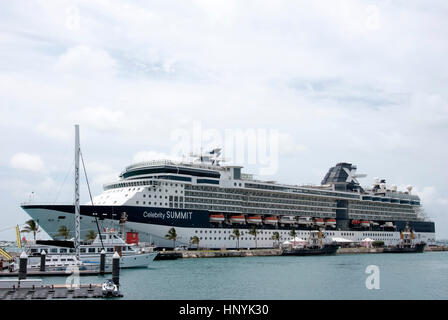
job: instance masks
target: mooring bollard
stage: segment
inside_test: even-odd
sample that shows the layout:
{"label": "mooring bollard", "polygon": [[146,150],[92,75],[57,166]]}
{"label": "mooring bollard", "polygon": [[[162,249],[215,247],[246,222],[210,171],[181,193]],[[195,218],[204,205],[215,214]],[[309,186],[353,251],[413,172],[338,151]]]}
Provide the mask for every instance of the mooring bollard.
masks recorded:
{"label": "mooring bollard", "polygon": [[119,277],[120,261],[120,257],[118,253],[116,251],[113,256],[112,263],[112,280],[118,287],[119,283]]}
{"label": "mooring bollard", "polygon": [[44,272],[46,267],[46,254],[45,250],[42,250],[41,252],[40,269],[41,272]]}
{"label": "mooring bollard", "polygon": [[103,248],[100,254],[100,275],[104,275],[105,273],[105,268],[106,254],[104,249]]}
{"label": "mooring bollard", "polygon": [[28,257],[24,250],[20,255],[19,260],[19,269],[18,278],[19,280],[23,280],[26,279],[27,269],[27,263]]}

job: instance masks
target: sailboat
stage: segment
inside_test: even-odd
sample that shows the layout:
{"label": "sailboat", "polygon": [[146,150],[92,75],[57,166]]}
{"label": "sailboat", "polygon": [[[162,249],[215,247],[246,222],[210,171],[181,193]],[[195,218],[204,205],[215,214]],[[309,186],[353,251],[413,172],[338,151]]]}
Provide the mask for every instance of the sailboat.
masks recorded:
{"label": "sailboat", "polygon": [[[112,229],[108,229],[102,232],[97,219],[95,220],[98,232],[94,241],[90,244],[82,244],[80,238],[80,212],[79,173],[79,162],[81,155],[79,133],[79,125],[75,125],[75,186],[74,190],[75,234],[74,241],[41,240],[37,240],[35,245],[29,247],[28,253],[30,264],[40,261],[41,252],[46,251],[48,260],[50,255],[54,256],[54,259],[60,259],[60,255],[73,256],[73,263],[76,265],[83,264],[87,265],[100,264],[100,255],[104,251],[106,258],[106,268],[111,266],[112,262],[112,256],[116,251],[120,256],[120,267],[124,268],[147,267],[155,258],[158,252],[143,252],[137,248],[136,244],[128,244]],[[86,173],[86,179],[90,193],[90,189]],[[93,202],[91,198],[91,204],[93,207]],[[84,161],[82,161],[84,168],[85,171]]]}

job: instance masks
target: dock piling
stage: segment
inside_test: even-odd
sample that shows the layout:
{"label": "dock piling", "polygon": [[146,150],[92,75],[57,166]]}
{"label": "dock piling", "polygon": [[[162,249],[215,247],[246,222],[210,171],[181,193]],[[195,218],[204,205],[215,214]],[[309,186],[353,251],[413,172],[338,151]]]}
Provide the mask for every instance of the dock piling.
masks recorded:
{"label": "dock piling", "polygon": [[120,260],[120,255],[117,253],[119,252],[115,252],[113,256],[112,265],[112,280],[118,287],[119,285],[119,278]]}
{"label": "dock piling", "polygon": [[100,275],[104,275],[105,273],[105,266],[106,254],[104,249],[103,248],[100,254]]}
{"label": "dock piling", "polygon": [[27,269],[27,265],[28,257],[24,250],[20,255],[19,260],[19,268],[18,279],[20,280],[24,280],[26,279]]}
{"label": "dock piling", "polygon": [[44,272],[46,267],[46,254],[45,250],[42,250],[41,252],[40,267],[40,271]]}

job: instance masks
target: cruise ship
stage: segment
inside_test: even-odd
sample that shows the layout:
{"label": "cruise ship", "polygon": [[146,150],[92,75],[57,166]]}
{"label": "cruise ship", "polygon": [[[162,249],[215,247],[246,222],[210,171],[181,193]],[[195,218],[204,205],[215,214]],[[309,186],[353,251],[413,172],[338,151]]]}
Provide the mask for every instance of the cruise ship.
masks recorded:
{"label": "cruise ship", "polygon": [[[357,179],[364,176],[356,173],[357,167],[350,163],[338,163],[327,172],[320,185],[291,185],[255,179],[253,175],[242,173],[242,166],[220,164],[220,148],[198,155],[190,161],[158,160],[133,164],[124,169],[117,181],[105,184],[103,192],[81,207],[81,238],[85,236],[88,230],[95,230],[97,217],[102,227],[118,229],[123,212],[127,215],[126,229],[138,233],[140,241],[149,242],[160,248],[171,248],[176,245],[193,247],[190,240],[196,235],[199,239],[199,248],[267,248],[275,246],[277,241],[272,239],[273,232],[279,232],[282,241],[290,238],[289,233],[293,228],[299,238],[307,239],[312,230],[321,230],[326,239],[340,238],[360,243],[365,238],[382,241],[387,245],[397,245],[400,241],[400,232],[408,225],[413,231],[417,240],[430,244],[435,243],[435,224],[425,216],[418,196],[412,193],[412,187],[408,186],[406,190],[400,191],[393,185],[387,185],[385,179],[375,179],[370,187],[362,187]],[[73,230],[74,226],[74,204],[54,204],[24,203],[20,206],[51,236],[56,235],[59,228],[64,225]],[[172,227],[176,229],[177,238],[175,242],[164,237]],[[235,228],[240,230],[239,240],[231,235]],[[248,232],[254,225],[258,233],[256,237]]]}

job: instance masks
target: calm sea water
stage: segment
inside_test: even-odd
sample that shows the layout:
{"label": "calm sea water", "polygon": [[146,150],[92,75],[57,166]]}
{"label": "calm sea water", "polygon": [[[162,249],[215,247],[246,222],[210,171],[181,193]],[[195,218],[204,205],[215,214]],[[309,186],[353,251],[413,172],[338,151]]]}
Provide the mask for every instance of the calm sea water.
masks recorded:
{"label": "calm sea water", "polygon": [[[310,257],[262,257],[226,258],[182,259],[174,261],[154,261],[148,269],[121,270],[121,289],[126,299],[448,299],[448,252],[428,252],[421,254],[369,254]],[[366,289],[366,268],[370,265],[379,266],[380,276],[380,289]],[[98,277],[81,277],[81,283],[98,283],[104,279]],[[45,278],[44,283],[65,283],[65,278]]]}

